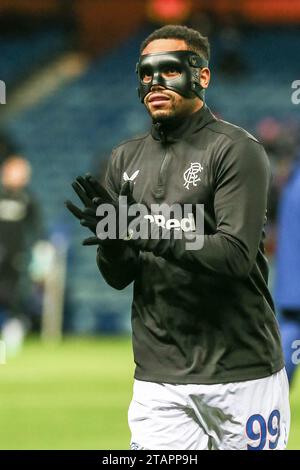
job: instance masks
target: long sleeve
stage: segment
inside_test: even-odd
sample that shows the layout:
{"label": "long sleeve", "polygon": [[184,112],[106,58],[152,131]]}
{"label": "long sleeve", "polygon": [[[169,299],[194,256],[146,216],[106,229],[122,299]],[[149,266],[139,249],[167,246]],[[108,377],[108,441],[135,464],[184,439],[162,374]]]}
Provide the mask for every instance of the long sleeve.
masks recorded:
{"label": "long sleeve", "polygon": [[[110,243],[98,245],[96,261],[99,269],[107,283],[111,286],[119,290],[123,289],[129,285],[135,278],[138,270],[139,260],[139,250],[129,246],[123,240],[115,240]],[[117,178],[117,170],[115,166],[114,167],[116,155],[114,151],[109,160],[105,180],[105,186],[107,190],[114,199],[117,200],[121,188],[116,184]]]}
{"label": "long sleeve", "polygon": [[265,219],[270,175],[268,160],[262,145],[250,138],[246,137],[227,146],[216,160],[214,180],[214,208],[216,223],[216,233],[212,235],[204,235],[204,243],[202,248],[197,250],[187,250],[185,238],[171,240],[168,249],[160,255],[184,268],[192,271],[202,269],[231,277],[242,278],[247,277],[255,262],[261,238]]}

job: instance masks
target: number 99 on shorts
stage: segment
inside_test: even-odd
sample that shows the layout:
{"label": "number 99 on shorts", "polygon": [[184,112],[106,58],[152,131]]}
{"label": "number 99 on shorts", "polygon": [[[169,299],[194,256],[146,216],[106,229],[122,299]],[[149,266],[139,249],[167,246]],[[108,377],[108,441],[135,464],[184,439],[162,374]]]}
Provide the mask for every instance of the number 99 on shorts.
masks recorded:
{"label": "number 99 on shorts", "polygon": [[247,447],[248,450],[262,450],[266,448],[270,450],[276,449],[280,435],[280,412],[277,410],[273,410],[267,420],[260,414],[255,414],[249,417],[247,421],[246,428],[246,432],[248,437],[251,441],[251,446],[248,442]]}

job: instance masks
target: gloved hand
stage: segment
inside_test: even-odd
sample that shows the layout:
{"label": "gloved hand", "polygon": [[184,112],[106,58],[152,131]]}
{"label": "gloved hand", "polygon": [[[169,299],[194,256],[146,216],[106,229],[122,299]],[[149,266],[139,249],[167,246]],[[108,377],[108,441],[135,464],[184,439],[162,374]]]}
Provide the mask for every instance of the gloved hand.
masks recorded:
{"label": "gloved hand", "polygon": [[[167,229],[157,225],[153,222],[150,224],[148,221],[144,223],[148,225],[144,229],[144,233],[148,234],[148,238],[144,238],[138,237],[139,238],[129,237],[127,242],[131,247],[142,251],[151,252],[156,256],[165,256],[174,244],[176,239],[176,231],[173,229]],[[129,231],[130,234],[130,228]]]}
{"label": "gloved hand", "polygon": [[[126,236],[127,232],[119,236],[119,224],[118,226],[120,204],[120,196],[127,196],[127,206],[136,203],[132,196],[132,182],[128,181],[124,183],[121,189],[119,197],[117,201],[112,198],[103,186],[98,183],[92,176],[88,174],[84,177],[80,176],[72,183],[72,186],[78,196],[84,205],[82,210],[70,201],[66,201],[65,204],[68,209],[76,218],[80,220],[81,225],[87,227],[96,235],[88,238],[83,241],[83,245],[107,245],[112,244],[117,241],[123,240]],[[115,231],[115,238],[109,238],[101,239],[97,236],[97,225],[104,217],[96,214],[99,204],[109,204],[113,206],[116,216],[115,220],[116,224]]]}
{"label": "gloved hand", "polygon": [[[159,256],[169,260],[179,257],[187,250],[198,250],[203,247],[205,230],[204,221],[211,234],[215,232],[215,225],[210,216],[204,213],[203,208],[199,206],[196,209],[196,219],[200,221],[203,220],[203,227],[200,223],[196,229],[194,221],[193,228],[190,226],[189,230],[183,228],[178,226],[169,228],[166,227],[165,223],[161,223],[162,220],[170,220],[170,212],[156,214],[151,212],[148,220],[151,220],[150,227],[146,227],[144,222],[141,223],[145,229],[144,233],[148,233],[147,237],[133,237],[128,240],[128,244],[133,247],[142,251],[151,252],[156,256]],[[161,219],[162,215],[164,219]],[[129,232],[130,234],[130,225]]]}

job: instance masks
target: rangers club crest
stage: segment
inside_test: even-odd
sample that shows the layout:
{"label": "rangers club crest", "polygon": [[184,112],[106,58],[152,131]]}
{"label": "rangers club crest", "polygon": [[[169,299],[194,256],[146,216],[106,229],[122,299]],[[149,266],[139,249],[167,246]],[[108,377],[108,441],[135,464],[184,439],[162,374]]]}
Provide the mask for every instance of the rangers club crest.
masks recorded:
{"label": "rangers club crest", "polygon": [[183,176],[184,178],[184,187],[188,190],[191,183],[193,186],[197,186],[197,182],[201,180],[200,176],[199,176],[203,169],[203,166],[198,162],[195,162],[191,163],[189,168],[185,171]]}

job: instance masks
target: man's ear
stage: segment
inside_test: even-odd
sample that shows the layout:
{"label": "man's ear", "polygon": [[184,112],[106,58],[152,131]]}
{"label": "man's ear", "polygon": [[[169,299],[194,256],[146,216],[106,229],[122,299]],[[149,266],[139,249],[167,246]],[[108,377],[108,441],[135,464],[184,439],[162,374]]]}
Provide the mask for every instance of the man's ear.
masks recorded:
{"label": "man's ear", "polygon": [[199,76],[201,86],[205,89],[208,88],[210,80],[210,70],[208,67],[204,67],[200,69],[200,78]]}

